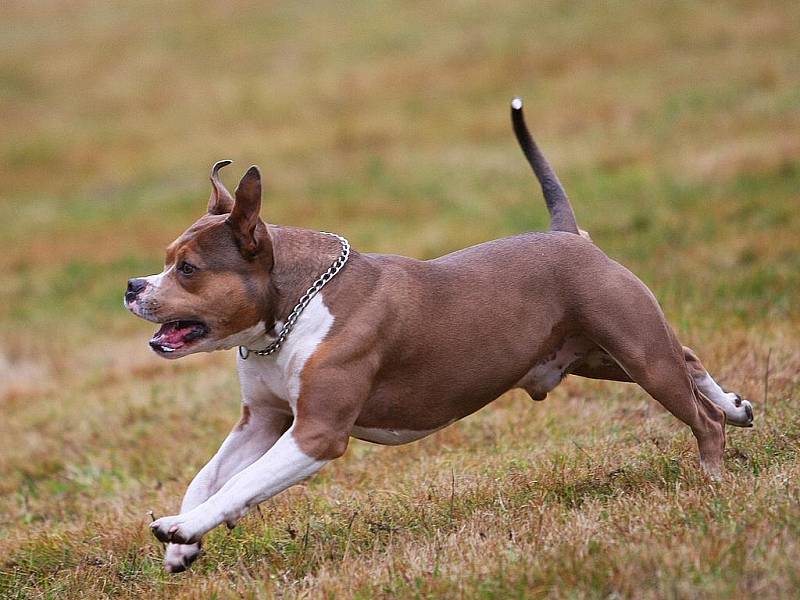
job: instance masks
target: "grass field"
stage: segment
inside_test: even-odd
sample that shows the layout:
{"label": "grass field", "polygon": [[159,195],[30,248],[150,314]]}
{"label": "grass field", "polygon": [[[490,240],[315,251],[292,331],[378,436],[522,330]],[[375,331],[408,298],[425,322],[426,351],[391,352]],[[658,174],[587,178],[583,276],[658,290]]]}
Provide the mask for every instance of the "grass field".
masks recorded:
{"label": "grass field", "polygon": [[[180,597],[773,598],[797,597],[800,584],[800,105],[799,2],[376,2],[332,3],[178,2],[161,3],[17,2],[4,3],[0,42],[0,365],[0,594],[4,598]],[[219,158],[233,158],[237,172],[259,163],[267,183],[263,215],[267,221],[340,232],[362,251],[393,252],[428,258],[483,240],[547,226],[546,210],[507,123],[511,96],[524,95],[529,124],[568,188],[581,224],[607,252],[637,273],[655,292],[676,330],[724,385],[753,400],[757,421],[753,430],[729,430],[725,481],[713,486],[699,472],[694,441],[686,429],[634,386],[569,379],[542,404],[512,392],[479,413],[418,443],[392,449],[353,441],[346,455],[306,484],[269,501],[232,531],[213,531],[204,556],[188,573],[170,577],[161,568],[162,548],[149,534],[147,510],[172,515],[189,480],[215,450],[240,413],[233,353],[197,356],[168,364],[148,351],[152,326],[129,315],[120,304],[127,277],[160,271],[164,246],[205,209],[208,167]]]}

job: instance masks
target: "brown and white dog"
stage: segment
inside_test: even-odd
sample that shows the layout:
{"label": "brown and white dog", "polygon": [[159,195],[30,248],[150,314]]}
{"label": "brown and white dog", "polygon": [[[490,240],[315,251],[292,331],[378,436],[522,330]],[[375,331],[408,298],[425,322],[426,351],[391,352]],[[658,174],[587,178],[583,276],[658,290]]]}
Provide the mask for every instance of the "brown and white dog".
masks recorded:
{"label": "brown and white dog", "polygon": [[179,515],[160,518],[150,525],[157,539],[168,543],[164,567],[171,572],[183,571],[198,556],[202,536],[223,522],[231,526],[252,507],[308,477],[345,452],[350,436],[382,444],[402,444],[422,438],[472,413],[512,388],[523,388],[534,400],[541,400],[568,375],[638,383],[667,410],[690,427],[698,443],[701,465],[713,479],[721,476],[726,424],[751,426],[752,405],[718,386],[691,350],[681,346],[651,291],[634,275],[581,235],[563,187],[525,128],[520,99],[513,100],[511,113],[516,136],[542,188],[551,216],[551,231],[526,233],[477,245],[427,262],[394,255],[352,253],[341,271],[309,302],[277,352],[263,357],[254,352],[275,342],[292,311],[311,283],[343,252],[338,238],[315,231],[267,224],[260,219],[261,183],[258,168],[249,168],[232,197],[217,176],[225,161],[213,166],[208,211],[167,248],[165,267],[161,274],[130,280],[124,302],[131,313],[162,326],[149,343],[165,359],[240,346],[238,365],[242,396],[242,416],[219,450],[188,486]]}

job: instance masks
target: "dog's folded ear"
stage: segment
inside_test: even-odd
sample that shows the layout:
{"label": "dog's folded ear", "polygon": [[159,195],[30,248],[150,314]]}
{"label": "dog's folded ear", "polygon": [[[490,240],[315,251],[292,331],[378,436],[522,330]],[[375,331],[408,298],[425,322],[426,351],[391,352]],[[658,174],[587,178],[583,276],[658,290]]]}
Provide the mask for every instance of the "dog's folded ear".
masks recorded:
{"label": "dog's folded ear", "polygon": [[235,191],[235,199],[233,207],[227,221],[232,228],[241,252],[245,257],[252,258],[269,245],[269,236],[266,225],[260,218],[261,198],[262,190],[260,172],[256,166],[251,166],[242,178]]}
{"label": "dog's folded ear", "polygon": [[207,209],[209,214],[218,215],[230,213],[234,204],[234,200],[230,193],[225,187],[218,177],[218,172],[221,168],[231,164],[232,160],[221,160],[214,164],[211,171],[210,178],[212,186],[212,190]]}

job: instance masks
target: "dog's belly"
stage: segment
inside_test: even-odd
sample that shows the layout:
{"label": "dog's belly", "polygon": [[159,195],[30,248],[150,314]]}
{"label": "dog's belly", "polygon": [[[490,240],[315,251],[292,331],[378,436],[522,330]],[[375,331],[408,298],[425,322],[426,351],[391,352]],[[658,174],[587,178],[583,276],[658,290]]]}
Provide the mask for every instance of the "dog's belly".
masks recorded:
{"label": "dog's belly", "polygon": [[[548,353],[534,358],[510,357],[506,364],[494,363],[491,374],[479,373],[478,362],[472,364],[474,368],[455,371],[440,370],[436,377],[421,371],[412,372],[407,375],[388,378],[375,387],[371,396],[364,405],[352,431],[353,437],[381,444],[400,444],[421,439],[482,408],[510,389],[523,388],[535,399],[541,400],[556,387],[575,364],[581,363],[597,347],[591,340],[572,334],[549,346]],[[498,373],[498,366],[533,364],[520,378],[520,370]]]}
{"label": "dog's belly", "polygon": [[468,371],[440,372],[437,377],[426,371],[412,370],[406,372],[401,369],[397,376],[385,378],[377,384],[364,404],[352,430],[353,437],[377,443],[393,445],[409,442],[423,438],[477,411],[513,387],[519,376],[498,378],[488,382],[486,377],[474,377]]}
{"label": "dog's belly", "polygon": [[440,427],[426,430],[392,429],[388,429],[373,427],[366,427],[354,426],[351,432],[352,437],[362,440],[385,445],[399,445],[415,441],[423,438],[447,426],[447,424]]}

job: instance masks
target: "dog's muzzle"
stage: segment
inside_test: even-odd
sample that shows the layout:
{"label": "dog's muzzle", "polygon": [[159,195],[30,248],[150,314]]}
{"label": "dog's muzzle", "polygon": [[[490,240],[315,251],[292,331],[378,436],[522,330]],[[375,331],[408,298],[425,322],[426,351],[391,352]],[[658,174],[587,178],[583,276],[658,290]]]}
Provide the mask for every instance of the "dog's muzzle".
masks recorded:
{"label": "dog's muzzle", "polygon": [[128,282],[127,289],[124,297],[127,304],[129,304],[135,301],[139,293],[146,288],[147,282],[143,279],[137,279],[130,279]]}

